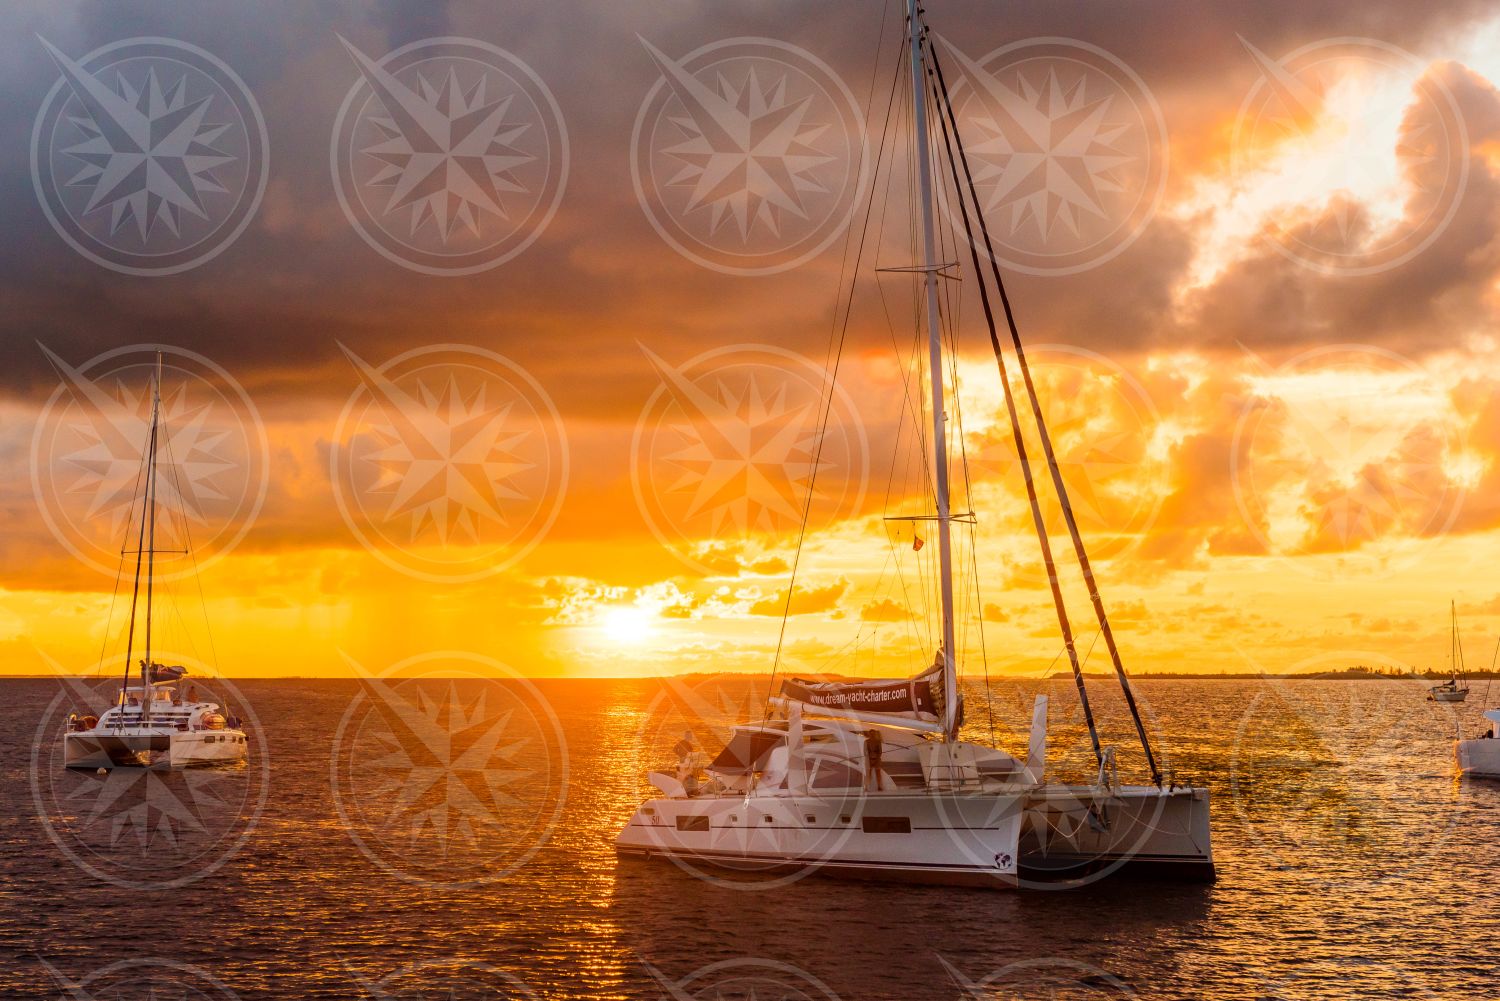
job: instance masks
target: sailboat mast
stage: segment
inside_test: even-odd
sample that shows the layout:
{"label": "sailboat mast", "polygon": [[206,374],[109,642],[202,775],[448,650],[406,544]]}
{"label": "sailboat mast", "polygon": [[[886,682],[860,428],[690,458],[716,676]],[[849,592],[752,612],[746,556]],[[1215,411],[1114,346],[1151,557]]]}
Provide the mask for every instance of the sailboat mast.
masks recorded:
{"label": "sailboat mast", "polygon": [[162,356],[157,351],[155,372],[152,382],[152,417],[147,461],[146,510],[148,529],[146,560],[146,600],[144,640],[144,658],[142,662],[143,723],[149,723],[153,693],[151,682],[151,646],[154,569],[154,543],[156,523],[156,486],[157,480],[156,459],[159,421]]}
{"label": "sailboat mast", "polygon": [[914,109],[914,123],[924,257],[920,268],[925,288],[933,426],[933,456],[940,579],[944,673],[945,736],[955,738],[959,692],[957,683],[950,512],[950,496],[941,326],[937,283],[939,264],[936,259],[933,196],[926,114],[926,95],[921,14],[917,0],[907,0]]}

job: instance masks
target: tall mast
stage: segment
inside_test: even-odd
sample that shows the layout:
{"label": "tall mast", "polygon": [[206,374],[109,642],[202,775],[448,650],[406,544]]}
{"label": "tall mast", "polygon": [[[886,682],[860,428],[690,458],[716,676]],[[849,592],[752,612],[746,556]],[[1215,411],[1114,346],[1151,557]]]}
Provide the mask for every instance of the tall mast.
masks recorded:
{"label": "tall mast", "polygon": [[933,424],[933,454],[942,615],[942,637],[944,656],[945,736],[955,738],[959,694],[957,680],[957,653],[955,643],[948,458],[941,326],[937,285],[939,265],[935,255],[934,212],[925,102],[926,94],[921,15],[917,0],[907,0],[916,146],[924,258],[919,269],[925,286]]}
{"label": "tall mast", "polygon": [[159,420],[162,355],[158,350],[156,357],[156,369],[152,382],[152,413],[147,463],[146,506],[145,516],[149,525],[146,556],[146,606],[144,652],[142,664],[143,712],[142,723],[149,723],[154,692],[151,683],[151,657],[152,607],[154,575],[154,542],[156,523],[156,487],[157,479],[156,460]]}

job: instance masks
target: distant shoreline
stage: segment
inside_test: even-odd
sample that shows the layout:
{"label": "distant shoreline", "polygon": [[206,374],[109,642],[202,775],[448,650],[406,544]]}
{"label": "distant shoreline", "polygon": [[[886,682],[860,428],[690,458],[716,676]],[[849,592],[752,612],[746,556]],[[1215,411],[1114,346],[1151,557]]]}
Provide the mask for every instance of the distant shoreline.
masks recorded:
{"label": "distant shoreline", "polygon": [[[1447,680],[1450,675],[1434,673],[1396,674],[1353,668],[1339,671],[1310,673],[1192,672],[1130,672],[1131,681],[1238,681],[1259,679],[1302,681],[1395,681],[1431,684]],[[769,679],[768,674],[748,672],[722,672],[718,674],[697,672],[671,675],[601,676],[566,676],[550,675],[528,676],[524,680],[535,682],[623,682],[654,681],[669,678],[689,682],[727,675],[749,679]],[[210,683],[214,681],[247,682],[272,681],[358,681],[350,675],[324,676],[287,675],[275,676],[221,677],[204,675],[190,679]],[[49,674],[0,674],[0,681],[45,680],[64,680],[93,682],[104,680],[98,676],[61,676]],[[1071,677],[1065,672],[1045,676],[991,673],[991,681],[1042,681]],[[1467,674],[1464,682],[1469,684],[1500,679],[1500,671],[1480,671]],[[1085,680],[1104,681],[1113,679],[1112,673],[1084,672]],[[449,678],[422,676],[426,680],[480,680],[470,676]],[[790,672],[786,676],[806,675],[810,672]],[[411,680],[402,676],[392,676],[401,680]],[[859,680],[858,676],[849,676],[851,680]]]}

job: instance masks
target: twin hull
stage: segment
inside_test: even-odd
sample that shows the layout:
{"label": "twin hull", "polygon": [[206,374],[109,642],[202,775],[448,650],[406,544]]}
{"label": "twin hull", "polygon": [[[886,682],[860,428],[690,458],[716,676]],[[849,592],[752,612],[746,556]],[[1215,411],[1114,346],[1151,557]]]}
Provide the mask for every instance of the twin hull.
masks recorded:
{"label": "twin hull", "polygon": [[1003,792],[900,792],[653,799],[641,805],[615,841],[619,853],[750,872],[815,870],[821,874],[927,883],[1010,887],[1075,879],[1125,868],[1154,870],[1189,879],[1213,879],[1206,790],[1196,789],[1164,791],[1151,787],[1124,787],[1106,795],[1091,787],[1042,786]]}
{"label": "twin hull", "polygon": [[69,768],[93,768],[138,765],[155,762],[175,767],[232,762],[248,757],[248,746],[244,733],[237,730],[203,731],[113,731],[97,729],[92,731],[64,733],[64,765]]}
{"label": "twin hull", "polygon": [[1456,748],[1457,761],[1461,774],[1466,776],[1488,778],[1500,778],[1500,738],[1488,737],[1458,741]]}

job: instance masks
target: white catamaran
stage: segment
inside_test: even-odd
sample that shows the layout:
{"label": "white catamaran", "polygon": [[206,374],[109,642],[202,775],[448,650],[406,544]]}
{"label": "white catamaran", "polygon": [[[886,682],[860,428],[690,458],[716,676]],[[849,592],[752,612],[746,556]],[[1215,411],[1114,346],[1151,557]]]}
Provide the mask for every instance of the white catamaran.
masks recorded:
{"label": "white catamaran", "polygon": [[[183,666],[157,663],[152,655],[158,513],[157,492],[159,447],[161,427],[161,357],[159,352],[151,387],[151,422],[143,460],[142,512],[136,541],[134,582],[126,638],[125,671],[115,703],[97,716],[89,711],[71,713],[62,736],[65,767],[94,769],[122,766],[158,766],[177,767],[242,761],[248,757],[248,739],[238,720],[213,702],[199,700]],[[134,661],[138,606],[143,644],[142,657]],[[127,533],[135,524],[127,521]]]}
{"label": "white catamaran", "polygon": [[[743,870],[824,874],[928,883],[1013,887],[1078,880],[1124,870],[1206,880],[1213,879],[1208,791],[1167,781],[1147,737],[1068,498],[994,255],[982,269],[980,245],[990,241],[938,57],[915,0],[907,0],[907,20],[915,163],[922,259],[911,271],[923,287],[932,444],[928,472],[934,509],[920,520],[936,522],[942,633],[930,668],[909,679],[829,682],[783,679],[765,718],[734,726],[724,750],[713,758],[687,750],[678,768],[648,775],[660,794],[638,806],[615,840],[618,853]],[[963,707],[955,633],[953,522],[972,523],[972,516],[951,511],[944,338],[937,282],[950,277],[935,251],[934,150],[946,156],[954,212],[962,214],[1041,551],[1099,772],[1093,784],[1065,784],[1047,780],[1047,697],[1036,698],[1025,758],[959,736]],[[1090,598],[1151,772],[1150,785],[1120,784],[1113,748],[1101,747],[1034,482],[997,329],[989,283],[1003,310],[1050,474]]]}

